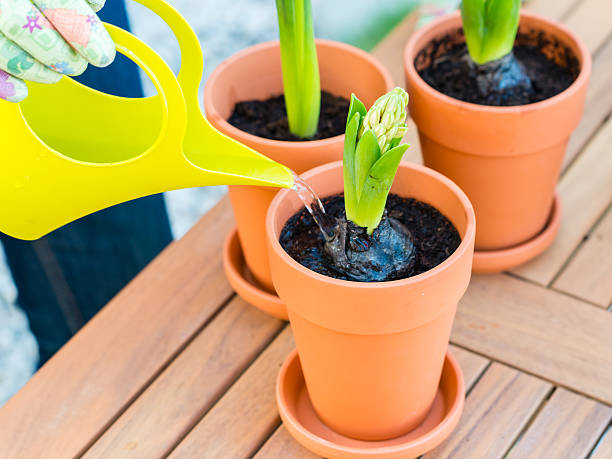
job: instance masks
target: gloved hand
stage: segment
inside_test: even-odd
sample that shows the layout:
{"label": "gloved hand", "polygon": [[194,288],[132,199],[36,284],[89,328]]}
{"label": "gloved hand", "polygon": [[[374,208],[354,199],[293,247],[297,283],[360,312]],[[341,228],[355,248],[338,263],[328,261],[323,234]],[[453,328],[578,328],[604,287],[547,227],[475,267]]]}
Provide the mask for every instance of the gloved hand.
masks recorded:
{"label": "gloved hand", "polygon": [[12,102],[20,102],[27,96],[28,90],[24,80],[42,83],[56,83],[65,75],[75,76],[83,73],[89,63],[97,67],[104,67],[112,63],[115,57],[115,45],[101,22],[95,13],[101,9],[106,0],[0,0],[0,98]]}

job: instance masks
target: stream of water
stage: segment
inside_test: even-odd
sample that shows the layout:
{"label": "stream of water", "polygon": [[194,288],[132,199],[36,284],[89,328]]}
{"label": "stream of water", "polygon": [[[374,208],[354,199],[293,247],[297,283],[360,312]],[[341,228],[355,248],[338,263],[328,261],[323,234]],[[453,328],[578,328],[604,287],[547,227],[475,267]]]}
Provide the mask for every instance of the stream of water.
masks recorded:
{"label": "stream of water", "polygon": [[313,218],[326,240],[329,241],[334,238],[337,228],[337,223],[335,219],[327,214],[324,207],[319,198],[309,185],[298,175],[294,171],[294,185],[292,188],[295,192]]}

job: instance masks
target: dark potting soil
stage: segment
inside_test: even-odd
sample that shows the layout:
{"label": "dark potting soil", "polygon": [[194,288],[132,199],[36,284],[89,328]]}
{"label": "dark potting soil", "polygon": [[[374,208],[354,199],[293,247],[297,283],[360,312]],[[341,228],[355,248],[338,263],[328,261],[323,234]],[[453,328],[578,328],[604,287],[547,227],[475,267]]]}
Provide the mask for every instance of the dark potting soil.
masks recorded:
{"label": "dark potting soil", "polygon": [[483,86],[482,79],[483,67],[477,67],[468,57],[462,29],[433,41],[418,54],[415,60],[415,67],[424,81],[437,90],[453,98],[468,102],[482,105],[503,106],[525,105],[547,99],[567,89],[579,75],[580,64],[571,50],[554,38],[540,31],[532,31],[518,34],[513,51],[513,69],[516,73],[517,66],[521,68],[523,74],[531,80],[531,85],[519,84],[515,85],[507,84],[507,78],[493,90],[488,84],[486,91],[481,90]]}
{"label": "dark potting soil", "polygon": [[[409,232],[412,244],[408,245],[408,251],[412,247],[414,254],[402,254],[412,260],[403,271],[393,273],[390,277],[382,280],[396,280],[414,276],[432,269],[448,258],[462,242],[459,233],[450,221],[434,207],[411,198],[404,198],[391,193],[387,200],[385,216],[381,224],[370,237],[376,239],[378,231],[387,232],[389,223],[394,220],[405,227]],[[375,266],[368,266],[359,273],[364,275],[369,269],[369,279],[362,277],[356,279],[334,269],[325,248],[325,240],[316,224],[305,208],[288,219],[281,233],[280,242],[285,251],[296,261],[306,267],[321,274],[338,279],[364,281],[381,281]],[[327,214],[332,217],[346,221],[343,195],[335,195],[322,200]],[[391,254],[394,258],[399,254]]]}
{"label": "dark potting soil", "polygon": [[[228,122],[237,128],[256,136],[274,140],[295,141],[305,140],[292,134],[289,129],[284,96],[280,95],[264,100],[253,100],[240,102],[236,104]],[[310,140],[324,139],[344,134],[350,101],[322,90],[321,95],[321,107],[317,133]]]}

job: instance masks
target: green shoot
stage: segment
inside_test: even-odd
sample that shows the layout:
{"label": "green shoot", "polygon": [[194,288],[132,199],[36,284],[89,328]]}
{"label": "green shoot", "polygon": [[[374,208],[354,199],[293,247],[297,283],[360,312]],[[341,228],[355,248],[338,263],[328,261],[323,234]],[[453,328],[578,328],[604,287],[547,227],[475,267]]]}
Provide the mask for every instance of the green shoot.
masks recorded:
{"label": "green shoot", "polygon": [[317,56],[314,38],[314,33],[310,0],[276,0],[279,28],[284,91],[284,95],[290,131],[295,135],[302,138],[308,138],[316,135],[320,111],[320,80]]}
{"label": "green shoot", "polygon": [[473,61],[480,65],[502,58],[512,51],[518,28],[519,21],[521,0],[462,0],[461,9],[463,28],[469,53]]}
{"label": "green shoot", "polygon": [[401,159],[409,145],[398,145],[408,129],[405,122],[407,114],[408,95],[402,88],[396,88],[389,93],[379,98],[367,113],[364,104],[352,94],[345,136],[343,164],[345,208],[347,219],[359,226],[366,227],[369,235],[377,228],[382,218],[388,195]]}

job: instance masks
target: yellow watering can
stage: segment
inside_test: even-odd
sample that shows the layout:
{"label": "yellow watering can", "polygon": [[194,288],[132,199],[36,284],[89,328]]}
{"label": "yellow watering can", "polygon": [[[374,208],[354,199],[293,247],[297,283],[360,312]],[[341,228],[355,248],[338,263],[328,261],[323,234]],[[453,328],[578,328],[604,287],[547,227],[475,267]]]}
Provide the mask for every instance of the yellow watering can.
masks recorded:
{"label": "yellow watering can", "polygon": [[30,84],[30,96],[19,105],[0,101],[0,231],[19,239],[36,239],[67,223],[104,208],[136,198],[169,190],[209,185],[255,185],[289,187],[293,186],[293,174],[289,169],[216,131],[203,116],[198,103],[198,89],[203,73],[202,51],[195,33],[177,11],[161,0],[135,0],[151,9],[171,27],[180,45],[182,62],[178,78],[154,51],[130,33],[111,25],[106,26],[120,51],[145,71],[156,87],[158,94],[154,97],[135,99],[115,97],[90,89],[66,77],[56,85]]}

